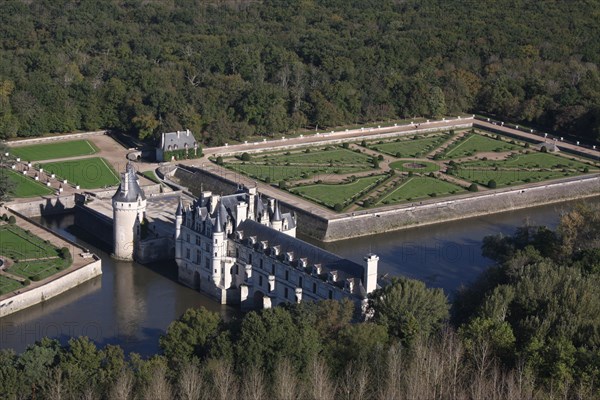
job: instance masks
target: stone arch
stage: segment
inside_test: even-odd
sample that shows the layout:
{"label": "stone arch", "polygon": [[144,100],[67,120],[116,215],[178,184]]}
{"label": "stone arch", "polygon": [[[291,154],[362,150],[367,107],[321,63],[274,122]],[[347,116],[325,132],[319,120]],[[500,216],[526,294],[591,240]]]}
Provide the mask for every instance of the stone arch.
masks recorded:
{"label": "stone arch", "polygon": [[258,310],[263,309],[263,307],[265,295],[262,291],[258,290],[257,289],[254,293],[253,298],[253,308],[258,309]]}

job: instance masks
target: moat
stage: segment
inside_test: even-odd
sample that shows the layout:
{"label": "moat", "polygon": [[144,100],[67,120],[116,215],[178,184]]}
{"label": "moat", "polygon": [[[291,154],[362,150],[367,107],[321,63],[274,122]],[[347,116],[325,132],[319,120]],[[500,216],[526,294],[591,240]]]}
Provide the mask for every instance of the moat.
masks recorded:
{"label": "moat", "polygon": [[[99,345],[116,344],[122,346],[126,353],[135,352],[148,356],[158,351],[158,339],[170,323],[190,307],[203,306],[231,318],[238,311],[234,308],[220,305],[203,295],[176,282],[176,266],[173,261],[149,266],[112,260],[106,250],[97,248],[74,236],[67,228],[73,224],[72,214],[40,220],[43,224],[73,240],[84,243],[102,258],[103,275],[49,301],[0,319],[0,348],[12,348],[19,352],[41,337],[48,336],[66,342],[70,336],[87,335]],[[380,256],[379,274],[401,275],[425,281],[428,285],[443,288],[449,296],[462,285],[469,283],[490,265],[491,261],[481,256],[480,246],[483,236],[498,233],[510,234],[525,221],[554,227],[558,222],[561,210],[569,209],[575,202],[569,202],[395,232],[319,245],[346,258],[359,262],[366,252],[372,251]],[[585,201],[600,203],[599,197]]]}

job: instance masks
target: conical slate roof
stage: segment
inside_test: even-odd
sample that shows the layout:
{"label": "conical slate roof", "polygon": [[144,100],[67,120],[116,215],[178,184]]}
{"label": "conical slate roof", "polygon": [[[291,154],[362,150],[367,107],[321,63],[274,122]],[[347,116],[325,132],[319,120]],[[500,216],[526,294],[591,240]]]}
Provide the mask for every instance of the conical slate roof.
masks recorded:
{"label": "conical slate roof", "polygon": [[178,206],[176,211],[176,215],[179,216],[183,215],[183,203],[181,197],[179,199]]}
{"label": "conical slate roof", "polygon": [[213,232],[216,233],[222,233],[223,231],[223,225],[221,213],[221,207],[219,206],[218,205],[217,210],[215,226]]}
{"label": "conical slate roof", "polygon": [[280,209],[279,204],[278,202],[275,202],[274,212],[273,214],[272,221],[282,221],[282,217]]}
{"label": "conical slate roof", "polygon": [[146,199],[143,191],[138,184],[137,179],[133,165],[129,162],[127,165],[125,172],[121,174],[121,182],[117,191],[112,198],[114,201],[123,202],[136,202],[139,196],[142,200]]}

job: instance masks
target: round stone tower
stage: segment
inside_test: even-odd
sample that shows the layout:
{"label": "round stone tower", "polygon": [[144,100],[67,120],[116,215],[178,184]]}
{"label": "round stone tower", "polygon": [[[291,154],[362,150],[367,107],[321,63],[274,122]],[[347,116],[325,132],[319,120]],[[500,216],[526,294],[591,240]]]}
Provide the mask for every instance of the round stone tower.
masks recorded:
{"label": "round stone tower", "polygon": [[114,239],[114,246],[113,257],[124,260],[133,260],[135,247],[141,235],[141,225],[145,217],[146,205],[146,199],[144,193],[138,184],[136,175],[132,164],[128,163],[125,172],[121,174],[121,182],[119,188],[112,198]]}

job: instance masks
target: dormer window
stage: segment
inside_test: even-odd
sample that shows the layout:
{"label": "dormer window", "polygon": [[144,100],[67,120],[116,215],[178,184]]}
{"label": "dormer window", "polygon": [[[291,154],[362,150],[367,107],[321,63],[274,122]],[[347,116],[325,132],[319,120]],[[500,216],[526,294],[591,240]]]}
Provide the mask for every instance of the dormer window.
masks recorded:
{"label": "dormer window", "polygon": [[303,269],[306,268],[308,263],[307,258],[300,258],[298,261],[298,267]]}
{"label": "dormer window", "polygon": [[271,251],[273,252],[271,254],[274,256],[278,256],[280,254],[281,248],[278,244],[277,246],[273,246]]}
{"label": "dormer window", "polygon": [[321,264],[314,264],[312,269],[312,273],[314,276],[318,276],[319,275],[322,273],[322,268]]}
{"label": "dormer window", "polygon": [[261,248],[264,252],[268,247],[268,241],[261,241]]}
{"label": "dormer window", "polygon": [[354,279],[350,279],[352,278],[345,280],[345,290],[346,290],[351,293],[354,291]]}
{"label": "dormer window", "polygon": [[243,231],[236,231],[236,236],[237,240],[243,240]]}
{"label": "dormer window", "polygon": [[250,236],[248,239],[249,244],[253,246],[257,243],[257,239],[256,236]]}
{"label": "dormer window", "polygon": [[328,274],[328,282],[333,283],[337,282],[338,278],[338,271],[333,270],[335,271],[330,271]]}
{"label": "dormer window", "polygon": [[292,252],[287,252],[286,255],[286,260],[289,264],[290,263],[294,260],[294,253]]}

